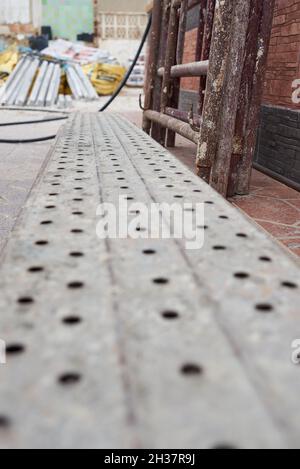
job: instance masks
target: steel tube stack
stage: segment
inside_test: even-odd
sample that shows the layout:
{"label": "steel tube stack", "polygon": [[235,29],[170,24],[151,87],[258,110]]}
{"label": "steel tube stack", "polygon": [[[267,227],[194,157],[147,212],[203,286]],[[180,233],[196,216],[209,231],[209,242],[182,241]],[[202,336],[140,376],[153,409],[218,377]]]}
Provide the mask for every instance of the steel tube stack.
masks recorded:
{"label": "steel tube stack", "polygon": [[[37,54],[29,54],[22,57],[9,78],[1,93],[0,101],[1,105],[16,106],[26,106],[51,107],[57,104],[61,106],[61,101],[59,98],[59,91],[62,73],[65,68],[64,63],[56,61],[49,61]],[[67,79],[75,99],[82,99],[90,101],[98,99],[97,93],[89,79],[84,73],[79,64],[71,63],[66,66]],[[63,108],[72,104],[72,96],[66,100],[64,96],[63,101]]]}

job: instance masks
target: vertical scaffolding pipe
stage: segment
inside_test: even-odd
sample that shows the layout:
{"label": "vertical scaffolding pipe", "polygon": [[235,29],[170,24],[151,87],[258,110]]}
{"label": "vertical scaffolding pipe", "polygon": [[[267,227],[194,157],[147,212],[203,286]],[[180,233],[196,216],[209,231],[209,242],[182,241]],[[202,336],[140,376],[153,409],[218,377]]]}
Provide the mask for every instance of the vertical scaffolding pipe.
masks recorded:
{"label": "vertical scaffolding pipe", "polygon": [[[144,107],[147,111],[153,107],[153,92],[156,86],[159,86],[161,79],[157,75],[157,68],[159,49],[159,45],[161,33],[162,4],[161,0],[154,0],[153,4],[152,17],[152,25],[149,42],[147,71],[145,85],[145,98]],[[143,117],[143,129],[146,133],[150,134],[151,128],[151,121],[144,116]]]}
{"label": "vertical scaffolding pipe", "polygon": [[[175,47],[175,55],[174,62],[178,65],[182,64],[183,60],[185,39],[186,26],[187,22],[188,4],[188,0],[182,0],[180,7],[179,18],[177,15],[177,22],[176,27],[177,31],[177,35]],[[174,109],[177,109],[179,106],[180,88],[181,78],[173,78],[170,95],[169,102],[169,106]],[[176,133],[170,130],[167,130],[167,137],[166,146],[172,148],[170,147],[175,147],[176,139]]]}
{"label": "vertical scaffolding pipe", "polygon": [[207,0],[200,0],[199,22],[198,27],[197,37],[196,48],[195,57],[195,61],[200,61],[202,57],[203,42],[204,36],[206,13]]}
{"label": "vertical scaffolding pipe", "polygon": [[[171,0],[162,0],[162,8],[163,8],[161,21],[161,28],[160,43],[158,59],[157,70],[164,66],[168,33],[168,29],[170,14]],[[155,88],[153,92],[153,110],[159,112],[160,112],[161,108],[161,98],[162,84],[162,80],[160,77],[156,84]],[[162,129],[160,125],[156,123],[152,124],[151,134],[152,138],[158,142],[161,142],[161,133]]]}
{"label": "vertical scaffolding pipe", "polygon": [[177,54],[177,58],[176,60],[178,65],[182,64],[183,60],[185,43],[186,27],[187,23],[188,5],[188,0],[182,0],[182,4],[180,10],[179,31],[178,35]]}
{"label": "vertical scaffolding pipe", "polygon": [[[214,18],[215,6],[216,0],[207,0],[206,15],[205,28],[203,42],[202,55],[201,60],[204,61],[209,60],[212,37]],[[204,100],[204,95],[206,87],[206,83],[207,79],[206,76],[201,76],[200,79],[199,100],[198,109],[198,114],[202,115]]]}
{"label": "vertical scaffolding pipe", "polygon": [[260,109],[263,91],[263,86],[267,62],[267,57],[270,41],[275,4],[275,0],[263,0],[263,8],[258,39],[256,62],[253,78],[252,93],[248,116],[244,143],[243,158],[240,166],[238,172],[237,193],[243,195],[249,193],[253,159],[256,144],[257,130],[259,122]]}
{"label": "vertical scaffolding pipe", "polygon": [[178,18],[177,9],[174,5],[174,0],[171,1],[173,2],[169,1],[170,15],[168,28],[167,41],[165,55],[164,73],[163,77],[161,99],[161,112],[165,112],[164,111],[168,104],[170,94],[171,82],[171,68],[175,65],[178,33]]}
{"label": "vertical scaffolding pipe", "polygon": [[[178,13],[178,8],[176,4],[176,0],[172,0],[170,3],[170,11],[167,42],[165,56],[164,74],[163,79],[162,85],[161,102],[161,112],[164,113],[166,108],[170,102],[172,91],[173,84],[171,74],[171,69],[176,63],[176,59],[177,45],[179,24]],[[161,138],[160,143],[165,146],[166,140],[167,130],[164,128],[162,128],[161,133]]]}
{"label": "vertical scaffolding pipe", "polygon": [[203,116],[202,124],[200,130],[199,141],[197,153],[197,169],[198,175],[208,183],[210,183],[211,169],[218,146],[220,127],[219,117],[220,115],[220,108],[223,98],[224,88],[226,80],[226,70],[231,42],[231,32],[233,8],[233,4],[232,0],[224,0],[221,2],[216,2],[215,16],[210,57],[207,81],[207,87],[204,101]]}
{"label": "vertical scaffolding pipe", "polygon": [[253,76],[255,72],[257,57],[258,43],[258,39],[263,8],[263,2],[260,0],[251,0],[249,27],[248,26],[247,41],[245,55],[245,61],[243,69],[241,84],[239,93],[239,97],[235,128],[235,133],[233,145],[233,150],[231,164],[231,171],[228,190],[228,197],[232,197],[236,194],[238,173],[238,167],[242,160],[244,145],[247,145],[245,138],[250,103],[253,90]]}
{"label": "vertical scaffolding pipe", "polygon": [[250,14],[250,6],[251,0],[236,0],[232,17],[231,41],[226,70],[226,79],[224,85],[222,105],[220,110],[219,138],[217,151],[213,163],[211,177],[211,186],[226,198],[227,196],[231,165],[231,157],[232,153],[239,94],[236,90],[240,89],[247,36]]}

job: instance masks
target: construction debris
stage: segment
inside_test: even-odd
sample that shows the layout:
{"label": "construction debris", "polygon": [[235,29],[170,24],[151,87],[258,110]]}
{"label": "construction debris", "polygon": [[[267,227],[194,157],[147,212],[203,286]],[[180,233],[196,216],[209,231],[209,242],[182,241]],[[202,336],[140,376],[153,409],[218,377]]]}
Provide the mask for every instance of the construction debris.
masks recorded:
{"label": "construction debris", "polygon": [[[6,105],[50,107],[58,103],[62,75],[66,74],[68,87],[75,99],[94,100],[99,99],[96,91],[78,64],[66,64],[61,62],[45,60],[45,59],[36,54],[29,54],[22,57],[8,79],[1,94],[1,104]],[[70,103],[70,99],[64,100],[65,104]],[[69,90],[66,90],[66,96]]]}
{"label": "construction debris", "polygon": [[[72,105],[72,99],[92,101],[98,99],[98,95],[111,95],[119,85],[126,72],[126,68],[118,64],[116,59],[106,51],[63,40],[57,40],[51,42],[49,47],[40,52],[35,52],[24,48],[20,53],[17,47],[11,47],[0,54],[0,104],[12,106],[30,106],[47,107],[56,105],[61,108]],[[142,61],[137,68],[131,82],[132,86],[142,86],[144,79],[144,66]]]}
{"label": "construction debris", "polygon": [[72,91],[73,96],[78,100],[81,99],[93,100],[98,98],[98,95],[95,89],[79,65],[75,64],[76,65],[67,65],[66,71],[68,82]]}
{"label": "construction debris", "polygon": [[107,64],[90,64],[82,67],[83,71],[88,75],[93,86],[96,90],[99,95],[110,95],[114,93],[114,92],[121,82],[126,72],[126,68],[119,65]]}
{"label": "construction debris", "polygon": [[[133,70],[132,74],[131,74],[127,83],[127,86],[132,87],[144,87],[145,75],[145,56],[141,54],[138,61]],[[129,62],[129,66],[131,66],[133,62],[132,58]]]}
{"label": "construction debris", "polygon": [[50,46],[40,52],[44,55],[58,60],[71,61],[84,65],[91,63],[117,63],[117,59],[111,56],[108,51],[91,47],[88,47],[80,43],[75,43],[61,39],[50,42]]}

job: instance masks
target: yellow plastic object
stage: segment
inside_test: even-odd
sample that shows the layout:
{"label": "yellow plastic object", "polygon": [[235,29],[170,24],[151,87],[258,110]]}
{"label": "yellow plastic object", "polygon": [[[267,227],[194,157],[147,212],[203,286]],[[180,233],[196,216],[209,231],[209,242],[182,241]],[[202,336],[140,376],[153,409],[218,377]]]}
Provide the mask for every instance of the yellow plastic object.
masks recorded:
{"label": "yellow plastic object", "polygon": [[68,83],[67,77],[65,71],[62,71],[61,74],[61,79],[60,83],[59,94],[68,95],[72,95],[72,92]]}
{"label": "yellow plastic object", "polygon": [[89,76],[92,83],[98,94],[99,95],[109,95],[113,94],[121,82],[127,70],[123,67],[118,65],[100,64],[90,64],[82,67],[85,74]]}
{"label": "yellow plastic object", "polygon": [[0,75],[5,74],[8,76],[10,75],[18,62],[19,58],[19,55],[16,49],[16,48],[13,47],[8,49],[1,53],[0,54]]}

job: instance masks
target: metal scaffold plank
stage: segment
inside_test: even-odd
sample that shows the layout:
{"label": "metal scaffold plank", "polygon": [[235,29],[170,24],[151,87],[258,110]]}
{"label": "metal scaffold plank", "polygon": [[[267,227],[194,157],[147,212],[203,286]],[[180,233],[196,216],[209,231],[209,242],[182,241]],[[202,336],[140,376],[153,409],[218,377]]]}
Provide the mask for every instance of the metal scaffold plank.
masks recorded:
{"label": "metal scaffold plank", "polygon": [[[300,277],[298,264],[176,159],[144,133],[123,119],[109,114],[76,114],[63,128],[51,153],[44,171],[31,194],[7,248],[1,271],[0,336],[8,344],[8,364],[0,368],[0,414],[9,424],[0,434],[0,447],[195,448],[212,448],[226,446],[241,448],[278,448],[299,447],[300,427],[300,407],[295,389],[300,389],[299,369],[291,363],[291,343],[297,338],[299,287],[294,280]],[[95,232],[99,219],[96,215],[97,206],[104,202],[118,205],[120,193],[126,195],[130,203],[205,203],[205,224],[196,228],[206,233],[203,249],[188,251],[181,239],[98,239]],[[132,207],[129,216],[130,223],[136,223],[137,207]],[[143,232],[143,226],[137,225],[136,230]]]}
{"label": "metal scaffold plank", "polygon": [[10,87],[5,95],[5,100],[4,98],[3,104],[11,105],[15,104],[15,102],[18,96],[22,83],[23,78],[26,76],[32,62],[30,57],[25,57],[21,64],[20,69],[19,67],[17,73],[15,76]]}
{"label": "metal scaffold plank", "polygon": [[23,76],[23,80],[19,88],[18,95],[16,99],[15,104],[18,106],[22,106],[26,104],[27,98],[29,93],[32,86],[33,81],[38,69],[40,63],[39,59],[34,59],[31,64],[25,76]]}
{"label": "metal scaffold plank", "polygon": [[98,99],[98,95],[95,89],[89,79],[84,73],[81,67],[77,64],[74,65],[74,70],[75,70],[81,84],[82,88],[85,92],[85,97],[88,99],[94,100]]}
{"label": "metal scaffold plank", "polygon": [[48,63],[47,61],[43,61],[40,67],[38,75],[35,82],[29,98],[28,105],[35,106],[37,103],[39,94],[41,90],[46,74],[48,67]]}
{"label": "metal scaffold plank", "polygon": [[41,86],[37,99],[37,106],[45,106],[47,94],[49,89],[53,74],[55,68],[55,64],[53,63],[48,63],[48,65],[47,69],[45,73],[44,79]]}
{"label": "metal scaffold plank", "polygon": [[6,83],[3,88],[3,94],[1,97],[1,104],[5,104],[7,101],[9,93],[17,81],[19,74],[24,66],[25,58],[23,57],[18,63],[13,71],[9,77]]}
{"label": "metal scaffold plank", "polygon": [[50,83],[46,98],[46,106],[53,106],[56,101],[58,95],[60,84],[61,76],[61,72],[60,65],[56,64],[54,68],[53,75]]}

